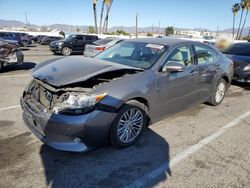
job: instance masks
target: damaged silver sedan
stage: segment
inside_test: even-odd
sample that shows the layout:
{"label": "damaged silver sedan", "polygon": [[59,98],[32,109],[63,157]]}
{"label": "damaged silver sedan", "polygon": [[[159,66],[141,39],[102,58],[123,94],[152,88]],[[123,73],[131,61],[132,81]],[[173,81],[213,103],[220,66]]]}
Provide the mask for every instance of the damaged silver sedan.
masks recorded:
{"label": "damaged silver sedan", "polygon": [[32,80],[23,93],[21,100],[24,121],[31,131],[42,141],[53,148],[60,150],[82,152],[110,143],[117,147],[128,147],[138,140],[147,125],[184,109],[194,104],[207,102],[213,105],[219,105],[222,101],[232,79],[233,65],[231,61],[212,47],[201,43],[174,39],[135,39],[121,42],[99,54],[94,59],[82,57],[66,57],[49,60],[39,64],[35,67]]}

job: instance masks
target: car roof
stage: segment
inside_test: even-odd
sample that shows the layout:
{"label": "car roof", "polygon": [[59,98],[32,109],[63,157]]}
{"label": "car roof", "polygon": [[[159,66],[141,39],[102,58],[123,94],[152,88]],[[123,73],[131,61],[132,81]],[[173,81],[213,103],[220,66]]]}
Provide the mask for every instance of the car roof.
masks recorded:
{"label": "car roof", "polygon": [[138,39],[131,39],[130,41],[138,42],[142,42],[149,43],[157,44],[165,46],[169,46],[181,44],[186,43],[201,43],[199,42],[193,41],[181,39],[169,38],[142,38]]}

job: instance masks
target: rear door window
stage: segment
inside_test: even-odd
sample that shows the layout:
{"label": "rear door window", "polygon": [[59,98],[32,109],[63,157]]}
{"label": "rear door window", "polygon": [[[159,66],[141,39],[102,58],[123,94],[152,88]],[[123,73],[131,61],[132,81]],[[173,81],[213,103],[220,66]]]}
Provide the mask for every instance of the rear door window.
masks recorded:
{"label": "rear door window", "polygon": [[194,44],[194,46],[196,53],[198,64],[204,64],[211,63],[215,61],[217,59],[218,55],[215,51],[215,50],[212,49],[208,47],[207,46]]}

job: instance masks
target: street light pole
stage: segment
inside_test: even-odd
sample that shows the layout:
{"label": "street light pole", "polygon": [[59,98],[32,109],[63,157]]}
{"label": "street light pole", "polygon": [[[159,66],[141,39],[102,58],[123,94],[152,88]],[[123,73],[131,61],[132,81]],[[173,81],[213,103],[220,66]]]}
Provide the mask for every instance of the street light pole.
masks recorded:
{"label": "street light pole", "polygon": [[136,15],[136,38],[138,38],[138,12]]}

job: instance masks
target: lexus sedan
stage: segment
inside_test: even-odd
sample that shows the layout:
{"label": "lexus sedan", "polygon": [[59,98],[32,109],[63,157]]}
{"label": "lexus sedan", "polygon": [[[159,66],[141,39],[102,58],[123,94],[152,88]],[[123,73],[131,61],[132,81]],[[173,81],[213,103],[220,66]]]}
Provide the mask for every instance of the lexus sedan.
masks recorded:
{"label": "lexus sedan", "polygon": [[234,62],[234,75],[233,80],[238,81],[236,82],[250,83],[250,43],[248,42],[244,43],[235,43],[227,49],[223,51],[224,54]]}
{"label": "lexus sedan", "polygon": [[87,44],[85,45],[84,56],[87,57],[93,57],[99,53],[120,42],[124,40],[125,39],[115,38],[107,38],[103,39],[100,39],[96,41],[91,44]]}
{"label": "lexus sedan", "polygon": [[129,146],[137,141],[142,134],[145,127],[161,119],[184,109],[192,105],[206,102],[216,106],[221,103],[230,84],[233,74],[233,62],[211,46],[197,42],[174,39],[163,39],[149,38],[147,39],[134,39],[121,42],[102,52],[93,58],[79,57],[75,56],[52,59],[39,64],[35,68],[33,72],[33,78],[24,91],[21,100],[24,121],[31,131],[42,141],[53,148],[60,150],[82,152],[110,143],[114,146],[120,148]]}

